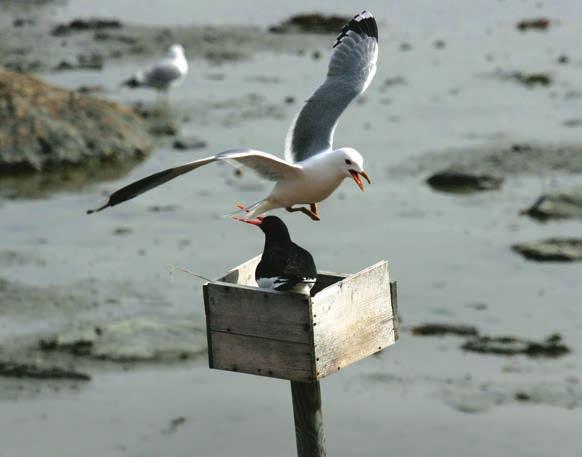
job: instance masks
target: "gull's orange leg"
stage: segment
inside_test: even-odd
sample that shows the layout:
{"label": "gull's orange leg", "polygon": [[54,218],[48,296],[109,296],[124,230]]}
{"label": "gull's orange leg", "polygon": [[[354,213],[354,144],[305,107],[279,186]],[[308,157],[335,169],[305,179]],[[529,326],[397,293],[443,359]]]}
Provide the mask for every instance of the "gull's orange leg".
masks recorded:
{"label": "gull's orange leg", "polygon": [[236,205],[236,207],[245,212],[250,212],[250,210],[244,205],[241,202],[237,202]]}
{"label": "gull's orange leg", "polygon": [[[311,210],[304,207],[286,207],[285,209],[289,212],[301,212],[305,214],[313,220],[315,221],[319,221],[320,219],[317,210],[316,204],[311,204]],[[315,211],[312,210],[315,209]]]}
{"label": "gull's orange leg", "polygon": [[317,205],[317,203],[311,203],[310,206],[311,211],[316,218],[318,218],[315,220],[320,220]]}

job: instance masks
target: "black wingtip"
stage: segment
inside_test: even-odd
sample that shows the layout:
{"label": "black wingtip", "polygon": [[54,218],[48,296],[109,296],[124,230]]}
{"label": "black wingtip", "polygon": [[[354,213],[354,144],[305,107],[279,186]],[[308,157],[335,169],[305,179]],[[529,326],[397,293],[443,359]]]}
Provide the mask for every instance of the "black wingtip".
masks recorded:
{"label": "black wingtip", "polygon": [[104,209],[110,206],[113,206],[110,204],[110,200],[100,207],[94,209],[90,209],[86,211],[86,214],[90,215],[91,214],[102,211]]}
{"label": "black wingtip", "polygon": [[373,15],[368,11],[365,10],[353,17],[349,23],[344,26],[340,34],[339,34],[333,47],[337,47],[341,42],[342,39],[351,31],[361,35],[368,36],[377,40],[378,42],[378,30],[376,21]]}

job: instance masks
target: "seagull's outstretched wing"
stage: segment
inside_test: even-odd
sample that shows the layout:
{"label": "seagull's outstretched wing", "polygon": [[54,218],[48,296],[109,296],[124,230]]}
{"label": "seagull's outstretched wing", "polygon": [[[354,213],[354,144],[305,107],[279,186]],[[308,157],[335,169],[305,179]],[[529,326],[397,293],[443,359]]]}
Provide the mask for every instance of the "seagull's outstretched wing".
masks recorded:
{"label": "seagull's outstretched wing", "polygon": [[376,22],[371,13],[364,11],[357,15],[345,26],[334,44],[326,80],[306,102],[289,129],[285,144],[285,158],[291,162],[299,162],[331,147],[335,128],[340,116],[350,103],[360,94],[364,92],[375,75],[378,52],[378,31]]}
{"label": "seagull's outstretched wing", "polygon": [[141,194],[181,175],[213,162],[221,160],[234,160],[252,169],[262,177],[272,181],[293,177],[301,172],[301,167],[287,162],[273,155],[253,149],[233,149],[179,166],[167,169],[141,179],[114,192],[103,206],[93,210],[87,210],[88,215],[131,199]]}

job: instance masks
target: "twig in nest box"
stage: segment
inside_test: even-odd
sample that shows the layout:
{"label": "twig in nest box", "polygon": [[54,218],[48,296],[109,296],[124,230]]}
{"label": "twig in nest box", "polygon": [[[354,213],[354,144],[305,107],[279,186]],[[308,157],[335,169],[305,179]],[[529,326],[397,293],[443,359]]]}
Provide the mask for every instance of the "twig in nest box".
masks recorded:
{"label": "twig in nest box", "polygon": [[203,276],[193,272],[185,268],[173,266],[174,265],[168,265],[170,268],[170,275],[174,272],[172,271],[178,270],[191,275],[198,278],[208,282],[212,282],[213,281]]}

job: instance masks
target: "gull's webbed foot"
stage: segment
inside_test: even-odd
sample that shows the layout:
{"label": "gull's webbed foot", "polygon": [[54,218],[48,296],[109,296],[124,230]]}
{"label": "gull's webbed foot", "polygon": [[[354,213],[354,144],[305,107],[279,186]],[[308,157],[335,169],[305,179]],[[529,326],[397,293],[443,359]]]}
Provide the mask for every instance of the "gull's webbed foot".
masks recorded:
{"label": "gull's webbed foot", "polygon": [[319,221],[320,219],[319,215],[317,211],[317,204],[313,203],[310,205],[311,209],[308,209],[304,207],[286,207],[285,209],[289,212],[298,212],[298,211],[303,213],[309,217],[314,221]]}

